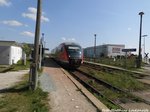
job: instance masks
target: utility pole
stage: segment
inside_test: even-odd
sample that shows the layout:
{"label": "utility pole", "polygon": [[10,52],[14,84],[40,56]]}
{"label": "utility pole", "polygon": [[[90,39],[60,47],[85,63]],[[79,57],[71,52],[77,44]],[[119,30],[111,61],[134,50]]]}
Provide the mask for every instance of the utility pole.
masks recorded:
{"label": "utility pole", "polygon": [[139,52],[138,59],[137,68],[141,68],[141,62],[142,58],[141,53],[141,43],[142,29],[142,17],[144,14],[144,12],[141,12],[139,13],[140,17],[140,27],[139,40]]}
{"label": "utility pole", "polygon": [[94,40],[94,63],[96,59],[96,36],[98,35],[94,34],[95,39]]}
{"label": "utility pole", "polygon": [[39,57],[39,44],[40,30],[41,16],[41,0],[38,0],[37,5],[37,9],[36,24],[35,32],[34,47],[34,51],[33,58],[32,69],[31,84],[31,88],[32,90],[36,90],[38,82],[38,74],[37,69],[38,71]]}

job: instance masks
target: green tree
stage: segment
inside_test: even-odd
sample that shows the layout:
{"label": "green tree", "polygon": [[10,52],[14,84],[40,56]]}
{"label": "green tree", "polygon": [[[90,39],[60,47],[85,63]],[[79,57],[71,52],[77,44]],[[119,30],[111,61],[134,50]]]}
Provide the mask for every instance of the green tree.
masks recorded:
{"label": "green tree", "polygon": [[29,56],[31,53],[31,47],[27,44],[23,44],[23,47],[22,48],[24,52],[25,52],[27,57],[29,57]]}

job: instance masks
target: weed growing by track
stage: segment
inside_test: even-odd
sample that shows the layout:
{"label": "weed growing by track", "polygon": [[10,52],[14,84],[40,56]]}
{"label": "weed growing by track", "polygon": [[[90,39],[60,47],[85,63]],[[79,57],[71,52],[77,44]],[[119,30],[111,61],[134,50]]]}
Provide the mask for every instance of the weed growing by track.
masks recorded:
{"label": "weed growing by track", "polygon": [[[128,57],[127,59],[124,57],[116,57],[114,62],[114,58],[111,58],[101,57],[97,59],[95,59],[95,61],[92,59],[88,58],[84,58],[84,60],[85,60],[98,63],[109,65],[115,66],[128,69],[131,70],[137,70],[136,63],[136,56],[130,56],[132,57]],[[125,63],[126,60],[126,65]],[[143,62],[142,65],[144,64]]]}
{"label": "weed growing by track", "polygon": [[96,95],[98,94],[94,94],[95,98],[96,97],[101,101],[110,109],[120,109],[120,107],[116,105],[115,105],[108,101],[104,98],[101,96]]}
{"label": "weed growing by track", "polygon": [[99,91],[101,95],[94,94],[99,100],[100,98],[100,102],[101,101],[111,109],[122,109],[122,107],[118,105],[121,105],[119,104],[129,103],[135,101],[133,102],[137,102],[140,100],[138,99],[137,99],[127,94],[117,91],[114,90],[110,88],[108,88],[104,86],[99,84],[100,83],[95,82],[92,80],[87,82],[98,91]]}
{"label": "weed growing by track", "polygon": [[[123,108],[119,105],[121,104],[137,102],[141,102],[142,101],[138,98],[131,95],[130,94],[118,91],[117,91],[114,89],[110,87],[106,87],[102,84],[101,84],[95,80],[93,79],[90,80],[86,79],[87,80],[83,80],[85,81],[98,91],[99,92],[95,92],[96,94],[95,96],[99,99],[106,105],[111,109],[121,109]],[[97,77],[97,73],[98,71],[93,70],[89,68],[88,69],[85,67],[80,67],[80,70],[85,72],[85,70],[87,74],[91,74],[98,78],[100,77]],[[104,75],[106,74],[101,74]],[[112,72],[111,74],[113,74]],[[110,76],[109,78],[111,78]],[[118,84],[117,82],[116,84]],[[93,92],[92,90],[91,92]],[[108,80],[107,81],[108,83]]]}
{"label": "weed growing by track", "polygon": [[144,90],[148,88],[148,86],[147,86],[142,83],[138,81],[134,78],[128,73],[124,72],[113,72],[109,73],[101,71],[99,71],[89,68],[87,70],[87,67],[83,67],[83,66],[79,68],[81,70],[89,74],[90,75],[92,75],[109,83],[113,85],[114,86],[115,86],[124,90],[131,91],[133,91]]}
{"label": "weed growing by track", "polygon": [[93,87],[95,88],[99,91],[104,95],[107,97],[108,97],[112,100],[115,101],[117,98],[122,97],[126,97],[122,94],[118,93],[115,92],[117,91],[113,91],[105,87],[104,86],[92,81],[87,82]]}

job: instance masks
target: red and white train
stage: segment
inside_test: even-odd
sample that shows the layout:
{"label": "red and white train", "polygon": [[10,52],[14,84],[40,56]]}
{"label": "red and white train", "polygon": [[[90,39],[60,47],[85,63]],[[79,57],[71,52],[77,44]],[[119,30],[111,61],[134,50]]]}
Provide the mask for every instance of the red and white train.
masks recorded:
{"label": "red and white train", "polygon": [[53,58],[61,64],[66,67],[73,68],[78,68],[83,62],[83,52],[82,48],[79,44],[71,42],[64,42],[66,43],[62,43],[57,47],[51,51],[51,54],[52,58]]}

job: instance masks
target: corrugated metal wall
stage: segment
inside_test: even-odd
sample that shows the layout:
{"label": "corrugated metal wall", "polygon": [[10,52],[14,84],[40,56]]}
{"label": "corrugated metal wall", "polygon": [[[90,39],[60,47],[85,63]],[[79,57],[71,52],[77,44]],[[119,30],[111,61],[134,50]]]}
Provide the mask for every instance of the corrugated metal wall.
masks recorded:
{"label": "corrugated metal wall", "polygon": [[[124,55],[124,52],[122,52],[122,49],[126,48],[125,47],[125,45],[119,45],[115,44],[117,45],[113,44],[115,45],[111,44],[108,44],[104,45],[96,46],[96,58],[103,57],[103,56],[106,57],[112,57],[120,55]],[[87,47],[89,48],[85,48],[84,51],[84,57],[93,58],[94,56],[94,47]]]}
{"label": "corrugated metal wall", "polygon": [[0,64],[3,65],[9,65],[10,53],[10,47],[8,46],[0,46]]}

